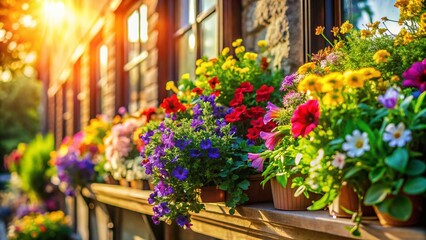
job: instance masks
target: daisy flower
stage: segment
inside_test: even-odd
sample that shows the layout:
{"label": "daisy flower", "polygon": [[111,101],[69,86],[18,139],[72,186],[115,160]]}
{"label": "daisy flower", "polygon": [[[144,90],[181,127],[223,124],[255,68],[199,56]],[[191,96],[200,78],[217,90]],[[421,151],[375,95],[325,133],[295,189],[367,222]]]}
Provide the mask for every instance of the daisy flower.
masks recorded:
{"label": "daisy flower", "polygon": [[337,152],[334,157],[333,162],[332,160],[332,165],[337,168],[342,169],[343,169],[344,165],[345,165],[345,161],[346,155],[342,153]]}
{"label": "daisy flower", "polygon": [[405,127],[404,123],[400,122],[396,127],[394,123],[390,123],[390,124],[386,126],[385,132],[383,135],[383,139],[384,141],[389,142],[389,146],[393,147],[398,146],[398,147],[402,147],[412,139],[411,132],[410,130],[406,130]]}
{"label": "daisy flower", "polygon": [[346,135],[345,140],[346,138],[346,142],[342,145],[343,150],[347,151],[347,155],[350,157],[358,157],[362,156],[365,152],[370,150],[369,141],[367,134],[366,132],[362,133],[358,130],[354,130],[352,134],[353,135]]}

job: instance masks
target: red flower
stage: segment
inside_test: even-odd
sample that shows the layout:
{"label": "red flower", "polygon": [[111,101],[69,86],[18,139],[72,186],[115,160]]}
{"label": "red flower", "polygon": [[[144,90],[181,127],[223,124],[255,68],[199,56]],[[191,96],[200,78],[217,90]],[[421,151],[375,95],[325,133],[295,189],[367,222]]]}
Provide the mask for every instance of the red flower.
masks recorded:
{"label": "red flower", "polygon": [[237,89],[239,89],[243,92],[245,93],[249,93],[253,91],[253,85],[249,82],[243,82],[242,84],[241,82],[240,88]]}
{"label": "red flower", "polygon": [[251,118],[257,118],[263,116],[264,116],[264,115],[266,111],[264,108],[257,106],[252,107],[249,111],[251,113],[249,114],[253,117]]}
{"label": "red flower", "polygon": [[217,90],[211,93],[211,95],[213,95],[217,97],[221,94],[221,91],[219,90]]}
{"label": "red flower", "polygon": [[267,69],[269,64],[267,58],[263,57],[261,59],[261,70],[264,71]]}
{"label": "red flower", "polygon": [[185,111],[186,109],[186,108],[182,103],[181,104],[174,93],[171,97],[167,98],[165,98],[160,106],[164,109],[166,113],[175,113],[179,111]]}
{"label": "red flower", "polygon": [[252,126],[252,127],[261,129],[264,125],[263,121],[263,117],[260,117],[254,120],[250,121],[250,123]]}
{"label": "red flower", "polygon": [[240,120],[240,116],[241,114],[235,111],[233,111],[233,112],[226,115],[225,117],[225,121],[228,123],[236,122]]}
{"label": "red flower", "polygon": [[241,104],[244,98],[243,93],[241,90],[237,89],[234,94],[234,99],[232,99],[229,103],[229,104],[231,107],[235,107]]}
{"label": "red flower", "polygon": [[265,125],[262,127],[262,131],[267,132],[271,132],[277,125],[276,123],[271,121],[272,122],[269,122]]}
{"label": "red flower", "polygon": [[273,150],[276,146],[281,140],[284,136],[284,134],[280,132],[260,132],[260,136],[264,141],[265,139],[265,145],[269,150]]}
{"label": "red flower", "polygon": [[216,76],[212,78],[208,81],[208,82],[211,88],[211,89],[215,89],[216,85],[221,83],[219,81],[219,80],[217,76]]}
{"label": "red flower", "polygon": [[42,233],[46,232],[47,229],[46,228],[44,225],[40,225],[39,228]]}
{"label": "red flower", "polygon": [[152,120],[151,119],[152,114],[155,114],[156,113],[156,109],[154,107],[150,107],[152,108],[149,108],[143,111],[142,114],[144,116],[146,116],[147,120],[148,121]]}
{"label": "red flower", "polygon": [[234,108],[234,112],[236,112],[240,115],[245,113],[246,111],[246,107],[245,105],[241,105],[241,106]]}
{"label": "red flower", "polygon": [[258,128],[251,128],[246,131],[248,132],[246,136],[246,137],[251,140],[255,140],[259,138],[260,134],[260,131],[262,131]]}
{"label": "red flower", "polygon": [[256,92],[256,100],[257,102],[268,101],[270,97],[271,93],[273,93],[274,89],[272,86],[262,85]]}
{"label": "red flower", "polygon": [[202,95],[203,94],[203,90],[200,88],[197,87],[193,89],[192,92],[196,93],[198,95]]}
{"label": "red flower", "polygon": [[318,125],[320,113],[319,105],[317,100],[308,100],[307,102],[297,107],[297,109],[295,110],[291,119],[293,136],[296,138],[301,135],[303,137],[310,133]]}

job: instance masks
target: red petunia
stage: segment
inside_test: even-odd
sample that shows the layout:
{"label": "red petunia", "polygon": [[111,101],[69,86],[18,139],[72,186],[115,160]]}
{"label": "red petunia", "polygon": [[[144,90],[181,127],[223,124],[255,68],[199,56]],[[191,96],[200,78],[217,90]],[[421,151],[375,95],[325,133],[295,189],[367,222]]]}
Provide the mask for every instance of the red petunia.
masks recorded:
{"label": "red petunia", "polygon": [[234,111],[233,112],[226,115],[225,117],[225,121],[228,123],[236,122],[242,119],[240,118],[241,114],[241,113]]}
{"label": "red petunia", "polygon": [[270,97],[271,93],[273,93],[274,89],[272,86],[262,85],[256,92],[256,100],[257,102],[268,101]]}
{"label": "red petunia", "polygon": [[253,85],[249,82],[244,82],[242,83],[241,83],[239,88],[237,88],[241,90],[241,91],[245,93],[249,93],[253,91]]}
{"label": "red petunia", "polygon": [[252,127],[261,129],[264,125],[263,121],[263,117],[258,117],[257,119],[249,121],[251,122],[249,123],[253,126]]}
{"label": "red petunia", "polygon": [[249,109],[250,114],[252,117],[253,118],[257,118],[261,116],[265,116],[263,115],[267,112],[266,111],[264,108],[257,106],[255,106]]}
{"label": "red petunia", "polygon": [[255,140],[259,138],[261,130],[258,128],[251,128],[246,131],[248,132],[246,136],[246,137],[251,140]]}
{"label": "red petunia", "polygon": [[219,90],[217,90],[211,93],[212,96],[213,94],[216,98],[217,97],[221,94],[221,91]]}
{"label": "red petunia", "polygon": [[195,87],[197,88],[192,89],[192,92],[196,93],[198,95],[202,95],[203,94],[203,90],[201,88]]}
{"label": "red petunia", "polygon": [[271,132],[277,125],[276,123],[271,121],[272,122],[269,122],[262,127],[262,131],[267,132]]}
{"label": "red petunia", "polygon": [[234,112],[236,112],[240,114],[240,115],[245,113],[246,111],[246,107],[245,105],[241,105],[241,106],[234,108]]}
{"label": "red petunia", "polygon": [[235,107],[241,104],[244,98],[243,93],[239,90],[237,89],[234,94],[234,98],[229,102],[229,106],[234,107]]}
{"label": "red petunia", "polygon": [[175,113],[179,111],[185,111],[186,109],[186,107],[178,100],[176,95],[174,93],[171,97],[167,98],[165,98],[160,106],[164,109],[166,113]]}
{"label": "red petunia", "polygon": [[262,57],[261,60],[261,70],[264,71],[268,68],[269,62],[268,64],[268,59],[264,57]]}
{"label": "red petunia", "polygon": [[211,89],[215,89],[217,84],[220,84],[219,80],[217,76],[216,76],[212,78],[208,81],[208,82],[211,88]]}
{"label": "red petunia", "polygon": [[305,137],[308,134],[318,125],[320,113],[318,101],[316,100],[308,100],[307,102],[297,107],[297,109],[295,110],[291,119],[293,136],[296,138],[299,136]]}
{"label": "red petunia", "polygon": [[146,116],[148,122],[149,121],[151,120],[151,116],[156,113],[156,109],[154,107],[150,107],[152,108],[149,108],[143,111],[142,114],[144,116]]}

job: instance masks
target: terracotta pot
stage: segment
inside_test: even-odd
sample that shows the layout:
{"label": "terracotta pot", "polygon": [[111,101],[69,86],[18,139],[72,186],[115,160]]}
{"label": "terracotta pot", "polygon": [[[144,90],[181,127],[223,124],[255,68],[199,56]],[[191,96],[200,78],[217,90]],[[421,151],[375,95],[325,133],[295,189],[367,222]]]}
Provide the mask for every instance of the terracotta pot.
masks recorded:
{"label": "terracotta pot", "polygon": [[247,204],[251,203],[266,202],[271,202],[272,200],[272,194],[271,185],[270,181],[267,182],[263,188],[261,184],[260,184],[263,179],[264,179],[262,175],[261,174],[258,174],[254,175],[250,175],[248,179],[250,183],[250,185],[248,189],[244,191],[248,196],[249,200],[246,202]]}
{"label": "terracotta pot", "polygon": [[130,187],[133,189],[146,190],[153,190],[153,188],[151,189],[151,185],[153,185],[149,183],[148,180],[134,180],[130,181]]}
{"label": "terracotta pot", "polygon": [[225,191],[221,190],[216,186],[205,186],[200,189],[200,198],[201,202],[207,203],[216,202],[225,202]]}
{"label": "terracotta pot", "polygon": [[422,196],[419,196],[405,195],[409,197],[412,202],[413,206],[412,214],[411,214],[410,218],[406,221],[402,221],[394,218],[386,213],[380,212],[378,208],[375,206],[373,206],[376,213],[379,219],[379,221],[381,225],[390,226],[411,226],[418,225],[421,221],[424,210],[423,204],[423,200]]}
{"label": "terracotta pot", "polygon": [[129,187],[129,183],[125,178],[121,178],[119,181],[119,184],[122,186]]}
{"label": "terracotta pot", "polygon": [[[353,212],[358,212],[358,203],[359,203],[357,195],[354,190],[352,186],[343,183],[342,187],[338,196],[329,207],[329,211],[330,215],[337,217],[346,218],[350,218],[353,216],[345,212],[343,208],[347,209]],[[374,209],[370,206],[361,205],[361,209],[364,216],[375,216]]]}
{"label": "terracotta pot", "polygon": [[310,193],[310,197],[308,200],[303,194],[297,197],[294,196],[297,189],[295,188],[291,188],[292,178],[289,178],[287,184],[285,188],[281,186],[274,177],[271,181],[271,185],[274,207],[275,208],[281,210],[307,210],[308,206],[312,205],[312,201],[319,199],[319,195]]}

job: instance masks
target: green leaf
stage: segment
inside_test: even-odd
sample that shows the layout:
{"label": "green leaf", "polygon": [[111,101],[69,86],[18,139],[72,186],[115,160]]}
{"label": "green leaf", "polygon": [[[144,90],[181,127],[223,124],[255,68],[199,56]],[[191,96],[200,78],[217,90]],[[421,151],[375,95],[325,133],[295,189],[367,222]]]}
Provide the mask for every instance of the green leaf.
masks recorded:
{"label": "green leaf", "polygon": [[220,189],[225,191],[229,189],[229,184],[227,182],[223,182],[223,183],[219,185],[219,189]]}
{"label": "green leaf", "polygon": [[408,163],[405,173],[410,176],[414,176],[422,174],[426,169],[426,164],[422,161],[414,159],[415,160],[410,160]]}
{"label": "green leaf", "polygon": [[234,181],[238,179],[240,177],[238,175],[234,174],[232,176],[232,180]]}
{"label": "green leaf", "polygon": [[405,110],[406,110],[409,105],[413,99],[413,96],[409,95],[411,96],[406,97],[400,105],[401,108]]}
{"label": "green leaf", "polygon": [[426,129],[426,124],[417,124],[409,129],[413,130],[421,130]]}
{"label": "green leaf", "polygon": [[363,169],[360,168],[355,166],[355,167],[352,168],[347,172],[346,173],[343,177],[343,179],[348,179],[355,175],[357,173]]}
{"label": "green leaf", "polygon": [[388,209],[389,214],[394,217],[400,220],[404,221],[408,220],[412,213],[413,207],[411,200],[406,196],[401,195],[397,195],[392,201]]}
{"label": "green leaf", "polygon": [[234,215],[235,213],[235,209],[233,208],[232,207],[229,211],[230,216],[231,215]]}
{"label": "green leaf", "polygon": [[424,99],[426,95],[426,91],[425,91],[417,98],[416,103],[414,109],[414,113],[417,113],[420,109]]}
{"label": "green leaf", "polygon": [[377,204],[376,205],[378,209],[380,212],[389,214],[389,208],[393,200],[393,198],[388,198],[383,201]]}
{"label": "green leaf", "polygon": [[421,194],[426,191],[426,178],[421,176],[420,177],[412,178],[408,179],[405,184],[403,188],[404,193],[412,195],[416,195]]}
{"label": "green leaf", "polygon": [[383,183],[376,183],[372,185],[371,185],[369,189],[367,190],[364,202],[367,205],[373,205],[382,202],[386,197],[389,192],[390,194],[390,188],[386,185]]}
{"label": "green leaf", "polygon": [[379,181],[382,177],[386,171],[386,168],[384,167],[379,166],[379,167],[374,168],[369,174],[369,178],[373,184],[374,183],[375,183]]}
{"label": "green leaf", "polygon": [[328,205],[338,196],[338,192],[334,189],[331,190],[331,191],[324,194],[319,200],[315,201],[312,205],[307,208],[309,210],[319,210],[323,209]]}
{"label": "green leaf", "polygon": [[393,189],[394,189],[392,193],[393,195],[397,195],[399,193],[402,186],[404,182],[404,179],[403,178],[399,178],[399,179],[393,182]]}
{"label": "green leaf", "polygon": [[238,184],[238,187],[244,190],[247,190],[250,185],[250,182],[247,180],[245,180],[241,182]]}
{"label": "green leaf", "polygon": [[392,155],[386,157],[385,160],[386,165],[390,167],[399,172],[404,173],[406,169],[408,162],[409,157],[408,152],[408,150],[404,148],[397,148],[392,154]]}
{"label": "green leaf", "polygon": [[276,179],[281,186],[286,187],[287,183],[287,177],[284,175],[278,175],[277,174]]}

